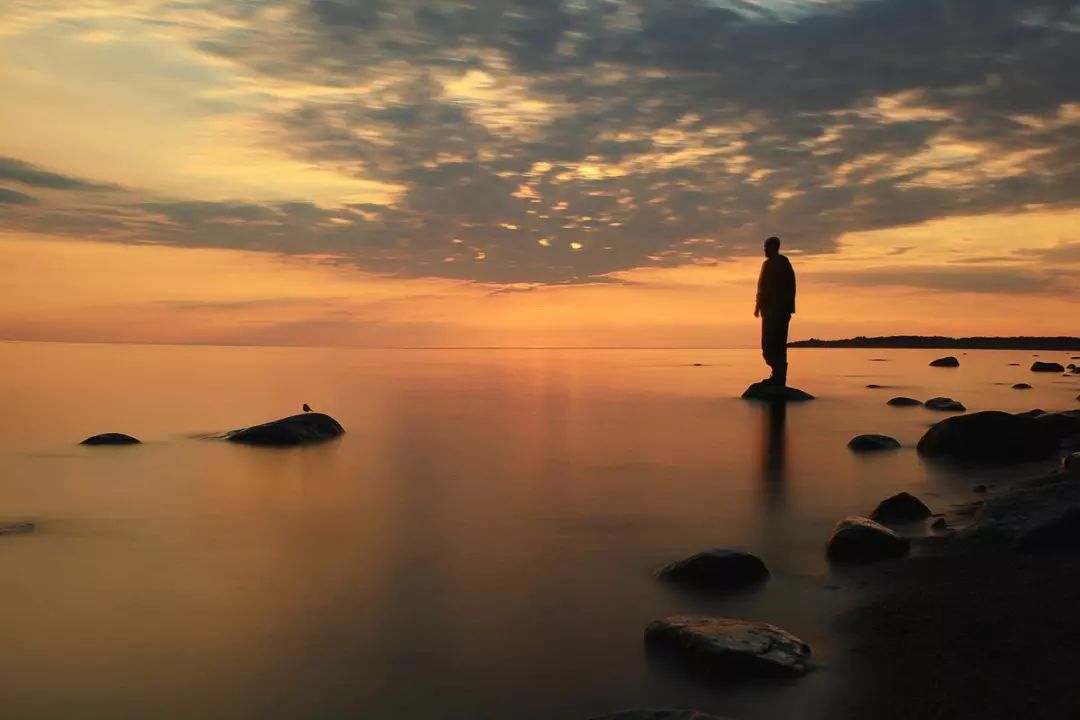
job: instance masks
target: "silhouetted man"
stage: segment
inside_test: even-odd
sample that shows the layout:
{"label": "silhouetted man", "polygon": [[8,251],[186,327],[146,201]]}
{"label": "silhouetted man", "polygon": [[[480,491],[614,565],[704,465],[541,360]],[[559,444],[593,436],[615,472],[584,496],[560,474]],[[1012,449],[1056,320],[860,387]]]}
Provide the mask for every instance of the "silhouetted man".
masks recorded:
{"label": "silhouetted man", "polygon": [[773,374],[765,382],[786,387],[787,373],[787,342],[790,319],[795,310],[796,281],[794,271],[787,257],[779,253],[780,241],[779,237],[769,237],[764,244],[764,252],[766,256],[759,275],[755,315],[762,317],[762,350],[765,361],[771,368]]}

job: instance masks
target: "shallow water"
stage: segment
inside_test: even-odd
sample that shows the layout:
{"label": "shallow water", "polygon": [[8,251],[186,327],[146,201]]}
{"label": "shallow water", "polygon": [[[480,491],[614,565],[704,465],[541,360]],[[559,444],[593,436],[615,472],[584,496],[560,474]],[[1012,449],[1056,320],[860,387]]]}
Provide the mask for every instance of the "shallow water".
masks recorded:
{"label": "shallow water", "polygon": [[[956,397],[971,409],[1075,408],[1080,379],[1030,373],[1031,352],[970,351],[955,370],[926,366],[941,350],[793,350],[791,382],[820,398],[778,414],[737,397],[765,369],[751,350],[365,350],[0,343],[0,522],[34,521],[39,529],[30,535],[0,537],[1,707],[9,718],[581,718],[630,706],[691,706],[743,718],[824,718],[842,703],[847,652],[834,618],[858,599],[857,579],[827,566],[821,548],[831,526],[845,514],[868,513],[881,498],[903,489],[919,494],[938,512],[969,498],[976,482],[1008,482],[1005,475],[924,464],[911,448],[939,412],[885,406],[892,395]],[[776,622],[814,647],[815,671],[796,682],[723,688],[693,680],[643,654],[642,629],[651,619],[682,612],[724,614]],[[714,546],[741,547],[763,556],[775,577],[755,592],[727,597],[687,596],[650,575],[659,564]],[[328,445],[286,450],[236,446],[204,436],[296,412],[303,401],[338,418],[349,432]],[[864,431],[895,435],[905,448],[870,458],[849,453],[846,440]],[[79,439],[105,431],[129,432],[146,443],[135,447],[80,447]],[[1065,360],[1069,353],[1041,353],[1041,359]],[[1011,390],[1019,380],[1034,384],[1033,391]]]}

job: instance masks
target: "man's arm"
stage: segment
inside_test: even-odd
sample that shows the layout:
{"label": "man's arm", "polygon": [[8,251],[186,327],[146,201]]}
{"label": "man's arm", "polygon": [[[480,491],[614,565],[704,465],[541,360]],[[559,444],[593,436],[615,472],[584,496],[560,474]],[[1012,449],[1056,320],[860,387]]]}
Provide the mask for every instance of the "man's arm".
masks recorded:
{"label": "man's arm", "polygon": [[766,269],[768,261],[766,260],[762,265],[759,275],[757,289],[754,313],[754,317],[758,317],[760,316],[763,299],[763,295],[765,287],[765,281]]}

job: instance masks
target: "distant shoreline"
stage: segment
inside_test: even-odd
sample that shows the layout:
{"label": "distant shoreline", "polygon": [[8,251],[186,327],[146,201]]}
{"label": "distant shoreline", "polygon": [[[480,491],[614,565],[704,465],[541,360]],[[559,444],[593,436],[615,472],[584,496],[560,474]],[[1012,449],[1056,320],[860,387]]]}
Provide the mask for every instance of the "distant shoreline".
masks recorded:
{"label": "distant shoreline", "polygon": [[812,339],[790,342],[788,346],[794,348],[882,348],[905,349],[973,349],[1017,350],[1080,351],[1080,337],[1061,336],[1047,337],[1020,336],[1016,337],[962,337],[926,336],[888,336],[870,337],[861,336],[853,338],[830,340]]}

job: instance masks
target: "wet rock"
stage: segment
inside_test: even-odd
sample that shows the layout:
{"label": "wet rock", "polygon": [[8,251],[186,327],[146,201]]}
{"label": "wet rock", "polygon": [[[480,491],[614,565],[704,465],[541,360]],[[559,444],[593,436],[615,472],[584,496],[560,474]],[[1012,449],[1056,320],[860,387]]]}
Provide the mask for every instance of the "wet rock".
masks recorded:
{"label": "wet rock", "polygon": [[326,414],[312,412],[287,417],[259,425],[232,431],[226,434],[226,439],[233,442],[266,446],[289,446],[328,440],[342,435],[345,431],[338,422]]}
{"label": "wet rock", "polygon": [[1034,372],[1064,372],[1064,366],[1059,363],[1051,362],[1035,361],[1029,369]]}
{"label": "wet rock", "polygon": [[733,590],[760,584],[769,578],[770,573],[763,561],[752,554],[728,549],[712,549],[666,565],[658,571],[658,576],[664,580],[701,589],[716,590]]}
{"label": "wet rock", "polygon": [[79,444],[84,445],[122,445],[141,444],[137,438],[121,433],[103,433],[86,438]]}
{"label": "wet rock", "polygon": [[724,718],[696,710],[643,709],[622,710],[613,714],[592,717],[590,720],[724,720]]}
{"label": "wet rock", "polygon": [[957,358],[953,356],[948,356],[933,360],[928,364],[932,367],[959,367],[960,364]]}
{"label": "wet rock", "polygon": [[869,517],[877,523],[908,523],[922,521],[931,515],[930,509],[918,498],[906,492],[902,492],[881,502]]}
{"label": "wet rock", "polygon": [[743,399],[755,400],[769,402],[803,402],[815,399],[813,396],[799,389],[791,387],[784,387],[762,382],[751,384],[742,395]]}
{"label": "wet rock", "polygon": [[902,446],[896,439],[891,437],[877,434],[865,434],[854,437],[849,441],[848,446],[851,450],[860,453],[881,451],[898,449]]}
{"label": "wet rock", "polygon": [[926,408],[938,411],[949,412],[962,412],[966,411],[966,407],[961,403],[951,398],[943,397],[936,397],[928,400],[923,403]]}
{"label": "wet rock", "polygon": [[1017,537],[1014,547],[1018,552],[1031,553],[1047,553],[1080,550],[1080,507],[1073,506],[1066,509],[1059,515],[1034,525]]}
{"label": "wet rock", "polygon": [[1019,363],[1010,363],[1007,365],[1012,366],[1018,366],[1021,364]]}
{"label": "wet rock", "polygon": [[696,367],[702,367],[703,365],[703,363],[699,363],[693,363],[693,366]]}
{"label": "wet rock", "polygon": [[1062,459],[1062,471],[1065,477],[1072,479],[1080,479],[1080,452],[1074,452]]}
{"label": "wet rock", "polygon": [[865,387],[868,389],[881,389],[882,387],[881,385],[877,384],[867,384]]}
{"label": "wet rock", "polygon": [[948,524],[944,517],[938,517],[931,525],[932,529],[937,530],[944,530],[948,529]]}
{"label": "wet rock", "polygon": [[979,494],[984,494],[988,492],[988,486],[984,484],[980,484],[973,487],[972,491]]}
{"label": "wet rock", "polygon": [[21,534],[33,532],[35,529],[35,524],[28,522],[24,522],[7,525],[0,525],[0,535],[13,534]]}
{"label": "wet rock", "polygon": [[950,418],[936,424],[925,433],[917,445],[918,452],[926,457],[951,459],[982,464],[1002,465],[1037,460],[1056,455],[1059,441],[1053,431],[1036,419],[997,411],[983,411]]}
{"label": "wet rock", "polygon": [[1063,412],[1056,412],[1042,413],[1034,415],[1034,419],[1041,423],[1053,432],[1060,441],[1073,436],[1080,435],[1080,411],[1065,411]]}
{"label": "wet rock", "polygon": [[811,651],[808,645],[792,634],[772,624],[722,617],[672,616],[649,624],[645,631],[645,642],[651,649],[664,651],[699,670],[712,674],[758,676],[798,674],[804,672]]}
{"label": "wet rock", "polygon": [[1025,383],[1017,383],[1012,386],[1013,389],[1020,390],[1032,389],[1032,385]]}
{"label": "wet rock", "polygon": [[888,528],[868,518],[852,516],[841,520],[834,529],[827,543],[827,555],[833,561],[859,563],[872,562],[896,558],[905,555],[909,549],[909,542]]}
{"label": "wet rock", "polygon": [[898,407],[904,407],[921,406],[922,402],[916,399],[902,396],[891,398],[887,403],[887,405]]}

